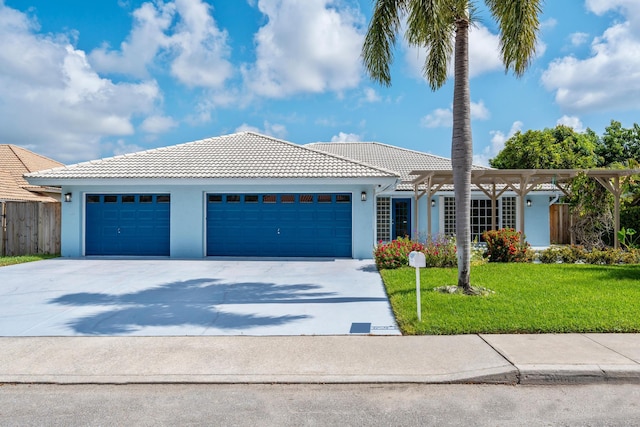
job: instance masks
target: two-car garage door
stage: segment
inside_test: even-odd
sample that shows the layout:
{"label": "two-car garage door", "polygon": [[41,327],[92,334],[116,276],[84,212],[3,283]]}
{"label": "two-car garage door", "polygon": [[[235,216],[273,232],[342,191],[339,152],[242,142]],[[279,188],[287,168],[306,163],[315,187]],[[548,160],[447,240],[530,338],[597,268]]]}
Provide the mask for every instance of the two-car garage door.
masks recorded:
{"label": "two-car garage door", "polygon": [[[351,194],[208,194],[206,198],[206,256],[309,257],[350,257],[352,253],[352,217]],[[170,194],[88,194],[86,200],[85,255],[123,255],[170,256]]]}
{"label": "two-car garage door", "polygon": [[207,256],[315,257],[350,257],[352,253],[352,217],[351,194],[207,194]]}

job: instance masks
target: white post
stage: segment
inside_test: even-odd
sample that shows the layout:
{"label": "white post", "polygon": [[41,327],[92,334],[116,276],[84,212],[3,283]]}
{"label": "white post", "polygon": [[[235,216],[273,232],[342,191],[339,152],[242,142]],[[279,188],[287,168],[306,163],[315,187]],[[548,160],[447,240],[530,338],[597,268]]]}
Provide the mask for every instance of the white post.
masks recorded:
{"label": "white post", "polygon": [[421,321],[421,303],[420,282],[420,269],[421,268],[417,267],[415,268],[416,274],[416,286],[417,308],[417,316],[419,321]]}
{"label": "white post", "polygon": [[421,304],[420,281],[420,267],[426,267],[426,257],[424,253],[416,251],[409,252],[409,266],[415,267],[416,271],[416,287],[417,309],[417,316],[419,321],[421,321]]}

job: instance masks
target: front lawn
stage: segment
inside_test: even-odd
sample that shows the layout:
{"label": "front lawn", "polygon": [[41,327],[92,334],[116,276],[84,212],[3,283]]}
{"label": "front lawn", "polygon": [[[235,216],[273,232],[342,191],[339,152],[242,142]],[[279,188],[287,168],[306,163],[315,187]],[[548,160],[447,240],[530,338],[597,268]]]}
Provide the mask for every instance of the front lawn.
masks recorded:
{"label": "front lawn", "polygon": [[10,265],[23,263],[59,257],[59,255],[44,255],[39,255],[12,256],[0,257],[0,267]]}
{"label": "front lawn", "polygon": [[421,290],[422,322],[417,321],[415,285],[415,269],[407,267],[380,271],[398,323],[404,334],[530,333],[609,332],[640,332],[640,265],[617,265],[613,266],[569,264],[489,263],[471,268],[471,285],[492,289],[496,293],[483,297],[441,293],[434,291],[434,287],[457,284],[457,270],[445,268],[421,268]]}

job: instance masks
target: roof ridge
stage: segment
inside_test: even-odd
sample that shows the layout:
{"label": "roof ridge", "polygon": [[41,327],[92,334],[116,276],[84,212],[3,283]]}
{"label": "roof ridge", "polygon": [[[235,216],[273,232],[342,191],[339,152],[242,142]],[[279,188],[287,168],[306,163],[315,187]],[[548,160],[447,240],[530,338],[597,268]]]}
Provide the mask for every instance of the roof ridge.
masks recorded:
{"label": "roof ridge", "polygon": [[33,172],[25,162],[25,159],[23,159],[23,155],[26,153],[31,156],[37,157],[45,161],[50,162],[59,163],[57,164],[63,165],[62,163],[50,158],[20,146],[13,144],[0,144],[5,146],[9,148],[14,155],[20,162],[24,167],[25,170],[29,172]]}
{"label": "roof ridge", "polygon": [[317,142],[311,144],[342,144],[346,145],[365,144],[370,144],[377,145],[389,148],[394,149],[410,152],[416,154],[429,156],[437,158],[444,160],[451,161],[451,159],[446,157],[412,149],[409,149],[404,147],[396,146],[389,144],[376,141],[338,141],[334,142]]}

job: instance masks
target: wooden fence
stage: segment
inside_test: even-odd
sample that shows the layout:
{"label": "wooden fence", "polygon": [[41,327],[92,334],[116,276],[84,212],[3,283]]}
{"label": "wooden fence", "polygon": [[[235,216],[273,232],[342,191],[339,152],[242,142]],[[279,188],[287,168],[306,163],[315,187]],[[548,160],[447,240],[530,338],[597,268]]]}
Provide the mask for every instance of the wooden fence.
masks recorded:
{"label": "wooden fence", "polygon": [[570,221],[569,204],[554,204],[550,206],[550,244],[568,244],[571,242],[570,229]]}
{"label": "wooden fence", "polygon": [[61,211],[61,203],[25,202],[0,202],[1,221],[0,226],[0,256],[14,256],[34,254],[55,254],[60,253]]}

